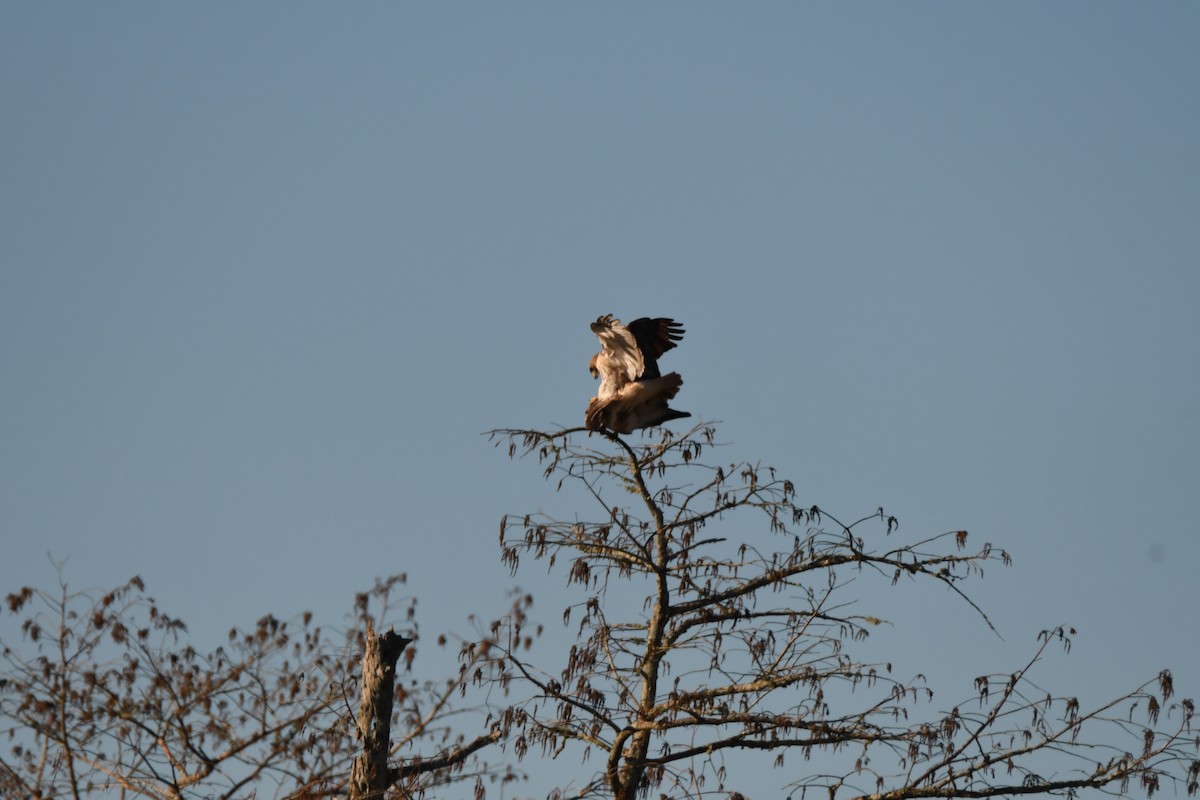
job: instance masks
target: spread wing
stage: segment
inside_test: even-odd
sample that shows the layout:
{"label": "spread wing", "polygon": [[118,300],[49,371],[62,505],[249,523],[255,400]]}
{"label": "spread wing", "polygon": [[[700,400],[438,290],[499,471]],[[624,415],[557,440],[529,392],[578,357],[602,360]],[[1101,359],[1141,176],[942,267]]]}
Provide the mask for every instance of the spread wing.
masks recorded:
{"label": "spread wing", "polygon": [[640,318],[629,323],[626,329],[633,339],[642,356],[644,366],[641,372],[635,378],[642,380],[647,380],[662,377],[656,362],[664,353],[673,348],[682,340],[685,331],[681,324],[669,318]]}

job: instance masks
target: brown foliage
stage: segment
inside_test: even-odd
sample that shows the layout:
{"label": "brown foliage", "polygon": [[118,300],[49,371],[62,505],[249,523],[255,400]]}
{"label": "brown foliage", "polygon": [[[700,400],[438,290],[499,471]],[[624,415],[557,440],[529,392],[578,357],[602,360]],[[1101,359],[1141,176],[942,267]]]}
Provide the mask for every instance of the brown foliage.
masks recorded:
{"label": "brown foliage", "polygon": [[[526,557],[561,566],[583,599],[563,611],[563,624],[577,623],[577,640],[556,670],[539,670],[513,647],[508,648],[506,680],[520,679],[532,687],[533,697],[509,710],[503,721],[519,758],[536,749],[552,758],[567,750],[599,756],[601,765],[578,792],[629,800],[641,796],[701,798],[729,796],[729,764],[752,765],[753,753],[765,753],[776,768],[791,754],[807,761],[820,752],[822,767],[799,779],[791,772],[780,783],[833,798],[985,797],[1004,794],[1074,794],[1085,787],[1124,793],[1132,779],[1150,794],[1165,780],[1181,781],[1189,793],[1197,791],[1190,700],[1169,705],[1165,729],[1155,728],[1172,691],[1168,673],[1099,708],[1084,711],[1076,699],[1037,692],[1028,674],[1051,643],[1069,647],[1068,628],[1046,630],[1034,655],[1017,672],[976,678],[978,702],[935,713],[922,678],[899,680],[889,664],[863,663],[850,650],[882,620],[856,611],[844,588],[851,579],[922,580],[942,584],[989,621],[961,587],[990,561],[1008,565],[1009,555],[987,543],[969,553],[967,531],[951,531],[906,544],[891,538],[899,523],[881,510],[848,524],[798,498],[794,484],[759,464],[705,465],[700,457],[714,446],[714,428],[701,424],[680,439],[664,431],[659,441],[634,446],[610,432],[505,430],[491,433],[512,457],[534,455],[556,488],[577,487],[594,500],[595,518],[562,520],[543,514],[509,515],[501,520],[502,562],[515,574]],[[1146,714],[1123,720],[1117,709],[1144,702]],[[1053,779],[1043,779],[1034,770],[1049,758],[1058,763]]]}
{"label": "brown foliage", "polygon": [[[0,642],[0,732],[8,744],[0,759],[0,796],[38,798],[124,795],[151,798],[277,796],[297,799],[341,795],[359,745],[354,725],[359,663],[373,603],[386,609],[390,594],[405,578],[394,575],[356,598],[357,626],[350,636],[327,636],[308,611],[289,621],[265,614],[250,630],[231,629],[226,644],[205,655],[185,641],[186,625],[159,609],[138,578],[102,595],[70,591],[64,583],[56,594],[25,588],[8,596],[8,611],[22,615],[23,642]],[[452,699],[467,685],[473,662],[467,658],[459,675],[442,682],[409,685],[398,692],[394,718],[401,735],[392,741],[389,783],[403,786],[411,797],[448,782],[509,773],[473,759],[473,754],[495,736],[468,738],[446,725]],[[407,618],[415,631],[411,602]],[[411,753],[430,750],[423,759]]]}

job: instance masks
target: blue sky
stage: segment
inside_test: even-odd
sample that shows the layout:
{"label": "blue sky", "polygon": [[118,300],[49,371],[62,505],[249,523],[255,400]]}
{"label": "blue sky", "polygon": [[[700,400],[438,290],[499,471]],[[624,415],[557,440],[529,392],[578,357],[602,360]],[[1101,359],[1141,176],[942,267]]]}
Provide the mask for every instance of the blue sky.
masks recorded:
{"label": "blue sky", "polygon": [[[1172,667],[1185,694],[1200,686],[1200,645],[1188,629],[1200,554],[1194,510],[1200,491],[1200,93],[1200,8],[1190,3],[823,4],[192,4],[0,4],[0,108],[0,587],[53,583],[47,552],[64,559],[72,585],[106,585],[140,573],[165,607],[214,641],[231,625],[308,608],[336,622],[377,575],[407,571],[427,631],[500,607],[509,578],[495,548],[499,516],[557,504],[534,465],[508,463],[480,434],[495,427],[578,425],[594,388],[586,370],[596,315],[676,317],[688,334],[668,357],[686,381],[675,405],[720,424],[721,459],[771,462],[796,482],[800,497],[850,518],[884,505],[910,536],[963,528],[1013,552],[1014,568],[990,572],[975,594],[1006,638],[1002,643],[938,590],[863,591],[898,623],[879,640],[911,672],[945,670],[967,696],[975,674],[1016,667],[1042,627],[1069,621],[1081,634],[1055,675],[1111,693]],[[550,621],[567,598],[559,579],[522,573]]]}

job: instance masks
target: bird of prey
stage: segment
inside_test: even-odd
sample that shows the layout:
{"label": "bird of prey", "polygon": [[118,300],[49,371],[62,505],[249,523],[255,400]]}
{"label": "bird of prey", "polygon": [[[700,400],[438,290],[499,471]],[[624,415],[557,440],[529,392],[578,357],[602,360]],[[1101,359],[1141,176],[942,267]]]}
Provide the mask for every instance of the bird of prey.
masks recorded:
{"label": "bird of prey", "polygon": [[601,380],[597,395],[590,402],[585,418],[587,427],[593,430],[605,428],[624,435],[640,428],[655,426],[673,419],[689,417],[690,413],[668,408],[668,401],[674,397],[682,384],[681,376],[674,372],[662,376],[656,361],[681,340],[685,329],[680,324],[669,318],[640,318],[625,326],[610,314],[598,318],[590,327],[601,342],[601,349],[589,362],[590,373]]}

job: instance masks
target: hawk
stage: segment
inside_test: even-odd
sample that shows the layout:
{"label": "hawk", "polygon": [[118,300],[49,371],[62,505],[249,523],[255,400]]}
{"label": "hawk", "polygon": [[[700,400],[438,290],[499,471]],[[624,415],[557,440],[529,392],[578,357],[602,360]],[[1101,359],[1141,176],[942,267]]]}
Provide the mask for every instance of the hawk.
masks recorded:
{"label": "hawk", "polygon": [[590,373],[601,380],[596,397],[592,398],[585,417],[587,428],[594,430],[605,428],[622,434],[692,415],[668,407],[667,402],[674,397],[682,384],[681,376],[674,372],[662,376],[656,361],[682,339],[684,330],[680,324],[669,318],[640,318],[625,326],[610,314],[598,318],[590,327],[601,342],[601,349],[589,362]]}

